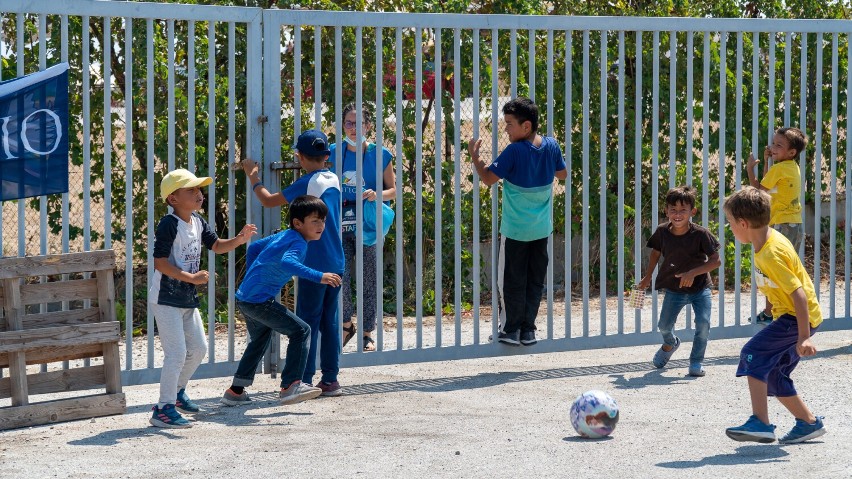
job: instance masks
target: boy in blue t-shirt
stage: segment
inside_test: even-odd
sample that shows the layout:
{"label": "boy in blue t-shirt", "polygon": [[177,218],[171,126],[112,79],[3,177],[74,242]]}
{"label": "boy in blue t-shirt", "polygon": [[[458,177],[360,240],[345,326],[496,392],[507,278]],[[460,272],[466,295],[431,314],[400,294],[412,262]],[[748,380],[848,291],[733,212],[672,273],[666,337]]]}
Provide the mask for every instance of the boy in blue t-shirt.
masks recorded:
{"label": "boy in blue t-shirt", "polygon": [[292,404],[317,397],[324,392],[321,388],[311,386],[301,381],[310,351],[311,327],[274,298],[293,275],[317,284],[339,286],[341,279],[337,274],[315,270],[304,264],[308,242],[319,240],[324,232],[328,209],[321,199],[305,195],[294,199],[289,212],[289,229],[252,243],[248,248],[246,260],[247,272],[235,296],[236,305],[245,317],[250,340],[240,361],[231,386],[223,395],[221,402],[229,407],[251,402],[244,388],[252,384],[257,367],[270,341],[272,332],[276,331],[289,338],[285,362],[281,375],[281,389],[279,397],[282,404]]}
{"label": "boy in blue t-shirt", "polygon": [[565,180],[568,173],[562,152],[554,139],[537,134],[539,110],[529,98],[517,98],[503,106],[505,130],[512,142],[488,167],[479,158],[482,139],[470,142],[468,149],[474,166],[483,183],[488,187],[503,178],[502,217],[500,231],[502,237],[498,263],[498,287],[500,295],[501,326],[497,341],[512,345],[531,345],[536,343],[535,322],[541,300],[548,263],[547,243],[552,230],[552,187],[554,178]]}
{"label": "boy in blue t-shirt", "polygon": [[[306,173],[281,192],[273,194],[268,191],[260,180],[256,161],[244,160],[242,166],[252,184],[252,189],[264,207],[284,206],[300,196],[309,195],[320,198],[328,208],[327,226],[319,240],[308,243],[305,261],[305,265],[316,270],[342,275],[344,271],[344,258],[341,240],[339,235],[341,194],[339,178],[325,167],[329,154],[327,136],[318,130],[307,130],[298,137],[295,156]],[[341,347],[340,328],[338,312],[338,298],[341,287],[307,281],[299,281],[298,286],[296,314],[309,325],[314,332],[320,331],[322,340],[320,354],[322,376],[316,387],[323,389],[324,396],[336,396],[342,393],[338,382],[339,362]],[[312,334],[310,352],[302,379],[304,383],[313,384],[313,377],[316,371],[316,350],[318,343],[318,335]]]}

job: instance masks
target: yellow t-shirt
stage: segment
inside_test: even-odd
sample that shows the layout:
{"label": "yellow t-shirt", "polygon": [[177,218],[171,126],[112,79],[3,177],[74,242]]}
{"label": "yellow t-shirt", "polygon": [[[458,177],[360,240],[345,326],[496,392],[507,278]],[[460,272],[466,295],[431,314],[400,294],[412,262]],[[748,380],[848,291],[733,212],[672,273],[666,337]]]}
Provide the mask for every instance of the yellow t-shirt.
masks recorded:
{"label": "yellow t-shirt", "polygon": [[766,173],[760,184],[767,189],[771,197],[770,225],[785,223],[802,223],[800,199],[801,176],[798,164],[793,160],[786,160],[775,163]]}
{"label": "yellow t-shirt", "polygon": [[770,235],[767,241],[760,250],[754,254],[756,269],[756,281],[758,288],[773,305],[772,313],[773,317],[777,318],[784,314],[796,315],[795,309],[791,295],[796,290],[802,287],[807,300],[809,315],[809,320],[811,327],[817,327],[823,320],[812,281],[805,269],[792,245],[784,235],[770,228]]}

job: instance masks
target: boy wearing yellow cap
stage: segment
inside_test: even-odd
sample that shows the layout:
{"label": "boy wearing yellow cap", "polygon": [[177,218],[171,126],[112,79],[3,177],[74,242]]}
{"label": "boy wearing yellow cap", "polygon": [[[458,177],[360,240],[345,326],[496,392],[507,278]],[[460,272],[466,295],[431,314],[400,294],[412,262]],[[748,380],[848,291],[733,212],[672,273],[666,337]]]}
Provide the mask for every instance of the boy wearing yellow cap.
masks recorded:
{"label": "boy wearing yellow cap", "polygon": [[201,188],[212,184],[212,177],[198,177],[183,168],[167,173],[161,183],[161,197],[174,211],[158,221],[153,254],[155,271],[148,294],[148,303],[154,315],[164,355],[158,404],[154,406],[150,423],[156,427],[187,428],[192,426],[180,413],[197,413],[200,407],[189,399],[185,391],[186,384],[205,356],[208,347],[200,315],[196,285],[207,284],[209,273],[200,269],[202,245],[217,254],[226,253],[247,242],[256,232],[256,225],[248,224],[232,239],[220,239],[196,211],[201,208],[204,198]]}

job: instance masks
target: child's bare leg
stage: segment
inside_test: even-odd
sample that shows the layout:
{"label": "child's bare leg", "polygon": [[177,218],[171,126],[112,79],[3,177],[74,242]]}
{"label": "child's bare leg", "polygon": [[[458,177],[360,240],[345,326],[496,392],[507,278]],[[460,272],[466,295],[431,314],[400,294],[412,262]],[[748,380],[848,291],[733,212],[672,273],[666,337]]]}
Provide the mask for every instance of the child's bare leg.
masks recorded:
{"label": "child's bare leg", "polygon": [[748,378],[749,391],[751,399],[753,414],[765,424],[770,424],[768,416],[768,403],[767,394],[768,388],[766,383],[750,376]]}
{"label": "child's bare leg", "polygon": [[772,308],[773,306],[767,296],[765,304],[764,313],[771,317],[772,314]]}
{"label": "child's bare leg", "polygon": [[813,424],[816,421],[815,417],[798,394],[794,396],[782,397],[777,398],[796,418],[805,421],[809,424]]}

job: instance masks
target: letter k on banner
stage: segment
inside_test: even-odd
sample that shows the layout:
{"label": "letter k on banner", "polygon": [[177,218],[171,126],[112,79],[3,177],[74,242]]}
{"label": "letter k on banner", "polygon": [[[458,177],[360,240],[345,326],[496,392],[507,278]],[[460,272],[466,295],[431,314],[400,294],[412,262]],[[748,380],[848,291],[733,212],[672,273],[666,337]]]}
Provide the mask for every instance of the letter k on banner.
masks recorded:
{"label": "letter k on banner", "polygon": [[11,80],[0,82],[0,201],[68,192],[68,63],[62,63],[42,71]]}

